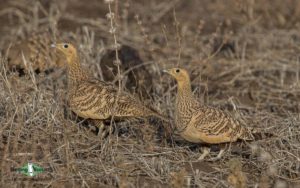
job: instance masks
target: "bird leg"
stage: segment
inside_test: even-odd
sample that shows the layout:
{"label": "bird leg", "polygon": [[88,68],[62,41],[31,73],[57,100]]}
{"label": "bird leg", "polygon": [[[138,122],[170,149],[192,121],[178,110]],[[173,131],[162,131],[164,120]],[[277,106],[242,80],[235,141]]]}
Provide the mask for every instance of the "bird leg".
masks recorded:
{"label": "bird leg", "polygon": [[98,134],[97,134],[100,138],[101,139],[105,138],[108,135],[112,132],[110,128],[108,130],[103,120],[93,120],[94,127],[95,125],[98,129]]}
{"label": "bird leg", "polygon": [[210,159],[208,160],[211,161],[217,161],[221,159],[224,154],[224,153],[227,148],[227,143],[226,145],[222,145],[219,147],[221,147],[219,152],[217,156]]}
{"label": "bird leg", "polygon": [[210,159],[207,161],[217,161],[221,159],[225,151],[225,148],[224,148],[220,149],[220,150],[217,156]]}
{"label": "bird leg", "polygon": [[92,120],[89,119],[88,121],[87,119],[88,125],[84,127],[86,131],[87,130],[89,132],[96,132],[97,130]]}
{"label": "bird leg", "polygon": [[210,151],[210,148],[206,147],[202,147],[204,148],[201,148],[202,152],[201,156],[198,158],[198,161],[200,161],[204,160],[207,155],[209,155]]}
{"label": "bird leg", "polygon": [[[217,156],[209,159],[208,161],[217,161],[221,159],[224,154],[225,151],[227,147],[227,145],[224,146],[224,145],[219,146],[221,147],[221,148]],[[203,147],[201,156],[197,159],[200,161],[206,159],[204,158],[210,154],[210,152],[211,148],[205,147]]]}

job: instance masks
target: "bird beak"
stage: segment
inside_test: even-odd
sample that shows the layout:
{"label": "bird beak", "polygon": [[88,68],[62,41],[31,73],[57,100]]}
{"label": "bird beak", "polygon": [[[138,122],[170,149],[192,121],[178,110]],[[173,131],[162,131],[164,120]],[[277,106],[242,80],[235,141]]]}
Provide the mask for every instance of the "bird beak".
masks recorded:
{"label": "bird beak", "polygon": [[56,51],[61,52],[62,51],[60,47],[61,47],[59,44],[53,43],[49,46]]}
{"label": "bird beak", "polygon": [[165,69],[161,72],[165,73],[170,74],[169,70],[167,69]]}

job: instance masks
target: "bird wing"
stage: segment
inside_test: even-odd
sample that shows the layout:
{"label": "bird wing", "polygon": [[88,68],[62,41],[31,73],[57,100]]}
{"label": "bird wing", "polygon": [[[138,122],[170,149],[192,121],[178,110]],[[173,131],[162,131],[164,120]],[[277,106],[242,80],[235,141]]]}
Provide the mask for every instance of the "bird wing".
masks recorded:
{"label": "bird wing", "polygon": [[195,112],[193,115],[189,123],[189,126],[193,126],[201,134],[203,138],[199,138],[205,142],[210,143],[215,143],[232,142],[238,139],[251,140],[254,138],[250,136],[252,136],[242,124],[230,115],[218,109],[214,108],[207,107],[203,108],[203,107]]}
{"label": "bird wing", "polygon": [[85,118],[98,119],[107,119],[114,115],[114,117],[134,117],[147,116],[147,113],[154,113],[150,109],[146,107],[138,100],[133,97],[128,93],[120,92],[112,85],[96,79],[91,79],[80,83],[77,87],[76,91],[74,91],[71,97],[69,102],[72,110],[80,116]]}
{"label": "bird wing", "polygon": [[23,54],[24,56],[26,61],[29,61],[26,63],[31,63],[33,70],[39,69],[40,71],[44,71],[49,68],[53,68],[54,64],[58,61],[59,61],[54,52],[50,48],[51,41],[51,37],[49,33],[47,32],[42,32],[40,33],[34,33],[30,35],[27,39],[19,42],[13,45],[11,49],[9,51],[8,58],[10,59],[9,64],[9,66],[18,66],[22,68],[28,69],[28,65],[24,67],[23,60]]}

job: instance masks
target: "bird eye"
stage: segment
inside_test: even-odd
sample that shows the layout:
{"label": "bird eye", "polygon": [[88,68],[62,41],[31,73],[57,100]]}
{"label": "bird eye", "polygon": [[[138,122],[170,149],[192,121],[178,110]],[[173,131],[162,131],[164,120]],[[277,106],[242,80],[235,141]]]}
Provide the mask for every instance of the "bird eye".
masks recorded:
{"label": "bird eye", "polygon": [[181,71],[178,69],[176,69],[176,73],[179,73]]}
{"label": "bird eye", "polygon": [[68,44],[64,44],[63,46],[64,48],[68,48]]}

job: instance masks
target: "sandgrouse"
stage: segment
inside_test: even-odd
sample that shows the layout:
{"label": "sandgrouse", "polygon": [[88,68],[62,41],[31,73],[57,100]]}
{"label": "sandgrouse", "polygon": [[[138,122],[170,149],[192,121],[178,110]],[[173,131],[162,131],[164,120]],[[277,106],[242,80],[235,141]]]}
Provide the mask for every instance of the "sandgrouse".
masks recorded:
{"label": "sandgrouse", "polygon": [[[234,142],[239,139],[244,140],[253,140],[254,138],[250,131],[245,127],[237,120],[232,117],[228,114],[218,109],[206,106],[202,104],[193,96],[189,75],[187,71],[183,69],[177,68],[173,68],[171,69],[163,71],[166,72],[175,78],[177,82],[177,86],[178,90],[176,100],[175,121],[175,125],[180,136],[186,140],[190,142],[197,143],[216,144]],[[199,160],[203,159],[210,153],[207,147],[201,156],[200,156]],[[220,153],[218,155],[215,159],[220,159],[225,149],[221,149]]]}
{"label": "sandgrouse", "polygon": [[91,77],[81,66],[79,57],[76,49],[73,45],[66,43],[51,45],[54,47],[66,58],[68,81],[68,102],[71,109],[74,112],[79,116],[83,118],[93,120],[98,127],[103,127],[104,122],[103,121],[111,119],[113,117],[116,119],[133,118],[154,116],[162,119],[168,121],[164,116],[155,111],[155,110],[145,106],[139,101],[129,94],[125,92],[120,91],[112,85]]}
{"label": "sandgrouse", "polygon": [[31,65],[32,70],[36,72],[43,72],[52,69],[57,66],[61,66],[63,63],[62,59],[58,56],[51,50],[50,45],[53,43],[51,34],[48,32],[42,31],[40,32],[35,32],[30,35],[24,40],[19,41],[12,45],[7,52],[8,60],[8,66],[10,70],[17,69],[20,73],[24,71],[25,73],[29,71]]}

